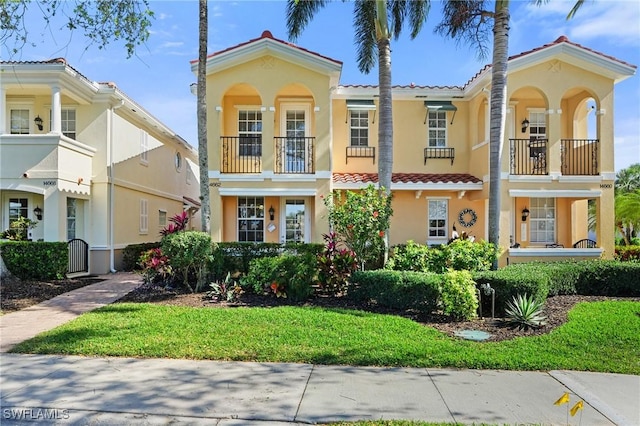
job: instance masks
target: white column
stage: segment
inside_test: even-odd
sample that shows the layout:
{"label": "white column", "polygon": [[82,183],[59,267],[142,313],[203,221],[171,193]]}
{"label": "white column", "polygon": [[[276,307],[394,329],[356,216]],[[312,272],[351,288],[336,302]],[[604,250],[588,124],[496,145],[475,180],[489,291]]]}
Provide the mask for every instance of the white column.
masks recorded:
{"label": "white column", "polygon": [[6,124],[9,119],[9,115],[6,106],[6,90],[1,88],[0,89],[0,135],[7,133],[6,128]]}
{"label": "white column", "polygon": [[61,134],[61,91],[59,86],[51,86],[52,93],[51,106],[51,133]]}

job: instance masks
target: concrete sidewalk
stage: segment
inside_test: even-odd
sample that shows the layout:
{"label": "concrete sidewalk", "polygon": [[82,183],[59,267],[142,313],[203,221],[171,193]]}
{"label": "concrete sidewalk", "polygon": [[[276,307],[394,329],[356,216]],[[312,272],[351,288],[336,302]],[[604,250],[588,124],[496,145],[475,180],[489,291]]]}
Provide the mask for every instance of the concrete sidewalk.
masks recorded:
{"label": "concrete sidewalk", "polygon": [[[156,359],[97,358],[11,354],[1,353],[0,358],[0,424],[9,425],[39,423],[73,425],[99,424],[108,425],[203,424],[220,426],[306,424],[346,420],[400,419],[464,423],[570,425],[640,425],[640,376],[567,371],[532,372],[477,370],[319,366],[305,364],[249,363]],[[82,313],[112,302],[142,283],[138,275],[119,273],[105,276],[105,281],[70,292],[36,306],[0,317],[0,346],[4,352],[17,343],[72,319]],[[585,408],[574,417],[568,416],[568,409],[582,399]],[[559,407],[552,404],[567,391],[570,395],[570,403]]]}

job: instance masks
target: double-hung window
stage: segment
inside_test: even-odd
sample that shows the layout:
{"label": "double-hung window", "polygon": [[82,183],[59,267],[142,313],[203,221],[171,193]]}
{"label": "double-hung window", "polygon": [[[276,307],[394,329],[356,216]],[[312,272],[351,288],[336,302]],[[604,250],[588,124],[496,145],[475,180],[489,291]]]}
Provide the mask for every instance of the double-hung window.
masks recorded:
{"label": "double-hung window", "polygon": [[364,147],[368,146],[369,135],[368,128],[369,110],[354,110],[356,109],[350,111],[350,146],[355,147]]}
{"label": "double-hung window", "polygon": [[447,147],[447,112],[442,110],[430,110],[428,112],[428,147]]}
{"label": "double-hung window", "polygon": [[30,111],[27,109],[10,109],[10,134],[30,134]]}
{"label": "double-hung window", "polygon": [[238,197],[238,241],[243,242],[264,242],[264,197]]}
{"label": "double-hung window", "polygon": [[546,130],[546,116],[544,111],[529,111],[529,132],[531,140],[542,139],[547,139]]}
{"label": "double-hung window", "polygon": [[448,200],[443,200],[433,199],[428,201],[428,242],[435,240],[447,240]]}
{"label": "double-hung window", "polygon": [[555,243],[556,239],[556,204],[554,198],[531,198],[530,201],[531,205],[530,210],[530,225],[531,223],[530,240],[533,243]]}
{"label": "double-hung window", "polygon": [[76,139],[76,109],[61,109],[61,131],[63,135],[68,137],[72,139]]}
{"label": "double-hung window", "polygon": [[262,112],[259,110],[240,110],[238,118],[239,152],[238,152],[240,156],[261,156],[262,150]]}

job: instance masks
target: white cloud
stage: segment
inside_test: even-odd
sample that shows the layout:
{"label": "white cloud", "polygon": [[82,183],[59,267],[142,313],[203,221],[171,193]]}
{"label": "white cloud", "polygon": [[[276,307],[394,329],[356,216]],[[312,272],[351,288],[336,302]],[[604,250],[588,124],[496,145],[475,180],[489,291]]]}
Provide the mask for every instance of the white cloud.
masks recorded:
{"label": "white cloud", "polygon": [[159,47],[160,49],[167,48],[171,48],[180,47],[184,45],[184,42],[174,42],[169,41],[162,43]]}

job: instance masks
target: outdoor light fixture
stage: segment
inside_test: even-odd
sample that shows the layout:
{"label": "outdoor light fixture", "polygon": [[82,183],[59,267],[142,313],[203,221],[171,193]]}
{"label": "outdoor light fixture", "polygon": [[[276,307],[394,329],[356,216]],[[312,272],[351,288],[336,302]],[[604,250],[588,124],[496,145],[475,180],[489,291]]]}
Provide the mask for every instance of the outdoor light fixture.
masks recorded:
{"label": "outdoor light fixture", "polygon": [[38,129],[38,130],[42,131],[43,129],[43,122],[42,118],[39,117],[39,115],[34,119],[34,123],[37,125]]}
{"label": "outdoor light fixture", "polygon": [[522,121],[521,126],[522,124],[522,133],[525,133],[527,128],[529,127],[530,122],[526,118]]}
{"label": "outdoor light fixture", "polygon": [[528,215],[529,217],[530,211],[525,207],[522,211],[522,221],[525,222],[526,222]]}
{"label": "outdoor light fixture", "polygon": [[42,220],[42,210],[38,205],[33,211],[34,214],[38,220]]}
{"label": "outdoor light fixture", "polygon": [[270,206],[269,211],[268,209],[270,220],[272,220],[272,221],[274,220],[275,212],[275,211],[273,207],[274,206]]}

